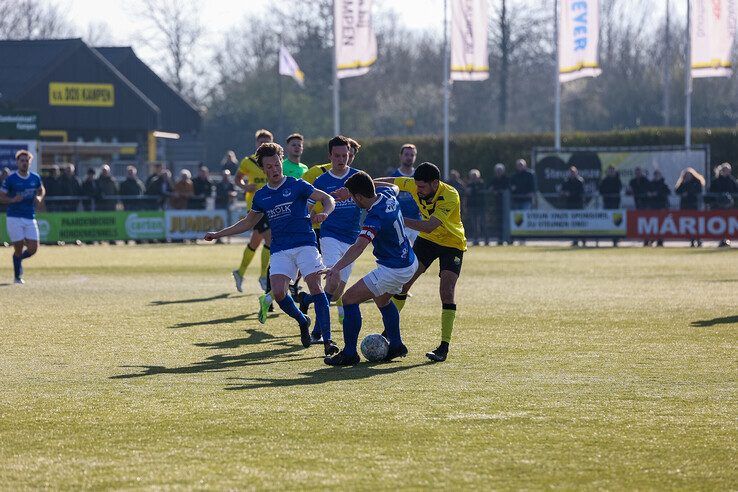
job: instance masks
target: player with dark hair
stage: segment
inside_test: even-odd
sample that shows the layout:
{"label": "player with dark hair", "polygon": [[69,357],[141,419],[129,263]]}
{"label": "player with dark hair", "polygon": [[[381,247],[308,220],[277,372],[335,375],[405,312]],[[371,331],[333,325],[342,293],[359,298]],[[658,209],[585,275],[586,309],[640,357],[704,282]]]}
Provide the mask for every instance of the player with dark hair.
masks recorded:
{"label": "player with dark hair", "polygon": [[[267,272],[269,263],[271,236],[267,217],[263,216],[262,220],[255,224],[249,242],[244,250],[239,268],[232,272],[237,291],[242,292],[243,277],[259,246],[263,241],[264,245],[261,254],[261,265],[259,281],[261,287],[266,293],[268,289],[267,280]],[[235,184],[245,190],[246,207],[251,208],[254,195],[267,181],[264,172],[256,163],[256,153],[241,160],[239,168],[234,179]],[[273,134],[267,130],[261,129],[255,133],[256,148],[263,144],[273,142]]]}
{"label": "player with dark hair", "polygon": [[[352,365],[360,362],[356,347],[362,322],[359,304],[372,298],[381,312],[386,335],[390,344],[388,353],[384,360],[388,361],[398,357],[406,357],[408,350],[401,340],[399,311],[391,299],[392,294],[401,292],[404,285],[412,279],[418,267],[418,263],[406,234],[402,215],[397,198],[398,188],[393,185],[384,185],[377,191],[371,177],[362,171],[358,171],[346,180],[345,189],[357,206],[368,211],[363,227],[354,244],[350,246],[328,272],[326,277],[327,283],[335,283],[341,278],[343,269],[353,264],[369,244],[373,243],[377,267],[349,288],[343,295],[345,316],[343,321],[344,347],[338,354],[324,359],[326,364],[336,366]],[[340,196],[341,191],[335,193]]]}
{"label": "player with dark hair", "polygon": [[6,225],[9,237],[14,249],[13,257],[14,279],[15,284],[24,284],[23,275],[22,261],[32,256],[37,252],[39,243],[39,233],[38,224],[35,218],[35,205],[40,204],[46,194],[40,175],[30,171],[30,165],[34,156],[26,150],[20,150],[15,154],[17,171],[10,174],[0,183],[0,203],[7,203],[6,220]]}
{"label": "player with dark hair", "polygon": [[440,362],[445,361],[447,356],[456,314],[455,289],[461,270],[464,252],[466,248],[466,236],[460,214],[460,201],[458,192],[451,186],[441,181],[439,169],[433,163],[425,162],[416,167],[413,178],[406,177],[384,178],[377,179],[377,183],[389,183],[397,185],[400,191],[411,193],[419,208],[422,220],[404,218],[405,225],[420,232],[418,239],[414,242],[413,249],[419,261],[419,266],[414,276],[393,299],[399,310],[403,308],[410,288],[418,277],[424,273],[437,258],[440,264],[440,296],[442,305],[441,324],[441,343],[436,349],[425,354],[430,360]]}
{"label": "player with dark hair", "polygon": [[[413,177],[415,170],[414,166],[417,156],[417,149],[415,145],[411,143],[405,143],[400,150],[400,165],[391,176],[394,177]],[[421,220],[420,212],[413,196],[407,192],[401,191],[398,197],[404,219]],[[420,232],[412,229],[407,229],[406,232],[413,245]]]}
{"label": "player with dark hair", "polygon": [[[255,154],[257,165],[264,170],[268,183],[255,193],[252,207],[247,216],[235,224],[216,232],[208,232],[204,237],[208,241],[245,232],[265,216],[269,219],[272,232],[271,281],[272,290],[264,296],[273,296],[283,311],[299,323],[302,344],[307,348],[310,344],[310,319],[300,312],[289,293],[289,282],[297,278],[298,271],[302,273],[315,302],[317,323],[322,330],[326,356],[336,353],[339,349],[331,339],[328,301],[321,286],[321,275],[325,269],[311,225],[311,219],[307,209],[308,199],[322,203],[324,212],[312,215],[312,222],[323,222],[334,209],[334,201],[332,197],[302,180],[284,176],[282,168],[283,150],[278,144],[266,143],[260,146]],[[260,299],[259,321],[264,324],[266,316],[265,303]]]}

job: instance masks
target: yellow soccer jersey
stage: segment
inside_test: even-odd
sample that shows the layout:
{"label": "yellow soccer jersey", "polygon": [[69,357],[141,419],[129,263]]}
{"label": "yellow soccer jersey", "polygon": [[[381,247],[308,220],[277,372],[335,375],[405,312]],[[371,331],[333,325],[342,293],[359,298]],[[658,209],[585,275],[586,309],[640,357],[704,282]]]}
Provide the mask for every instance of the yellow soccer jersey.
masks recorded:
{"label": "yellow soccer jersey", "polygon": [[[312,166],[310,169],[303,174],[302,179],[306,181],[311,184],[314,184],[314,181],[321,175],[329,171],[332,167],[331,162],[326,164],[320,164]],[[323,209],[322,203],[316,202],[312,209],[317,213],[322,211]],[[313,229],[320,229],[320,224],[313,224]]]}
{"label": "yellow soccer jersey", "polygon": [[419,236],[441,246],[455,248],[463,251],[467,249],[465,233],[460,214],[460,200],[457,190],[443,182],[439,182],[439,187],[433,198],[427,201],[419,198],[417,191],[417,187],[413,178],[405,178],[399,177],[394,179],[394,183],[398,186],[400,190],[408,192],[412,195],[419,207],[422,219],[426,221],[435,216],[441,222],[440,226],[430,233],[421,232]]}
{"label": "yellow soccer jersey", "polygon": [[242,160],[238,171],[245,176],[249,184],[254,184],[257,189],[252,192],[246,192],[245,197],[248,209],[251,209],[253,199],[255,192],[267,183],[266,176],[261,168],[256,163],[256,156],[254,153],[253,155],[246,157]]}

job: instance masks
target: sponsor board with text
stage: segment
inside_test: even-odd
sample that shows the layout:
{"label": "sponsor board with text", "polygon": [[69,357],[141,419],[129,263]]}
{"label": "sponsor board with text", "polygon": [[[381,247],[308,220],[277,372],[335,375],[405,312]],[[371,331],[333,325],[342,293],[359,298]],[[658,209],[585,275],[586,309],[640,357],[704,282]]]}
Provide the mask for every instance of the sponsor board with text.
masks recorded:
{"label": "sponsor board with text", "polygon": [[628,211],[627,218],[627,237],[637,239],[690,239],[695,238],[721,240],[726,238],[733,239],[738,239],[738,208],[729,210],[700,211],[682,210],[666,210],[662,211],[634,210]]}
{"label": "sponsor board with text", "polygon": [[624,210],[512,210],[511,215],[511,235],[517,237],[624,237],[626,233],[626,214]]}
{"label": "sponsor board with text", "polygon": [[223,229],[227,224],[227,212],[224,210],[167,210],[165,214],[166,216],[166,238],[175,240],[186,239],[201,239],[207,231],[213,231]]}

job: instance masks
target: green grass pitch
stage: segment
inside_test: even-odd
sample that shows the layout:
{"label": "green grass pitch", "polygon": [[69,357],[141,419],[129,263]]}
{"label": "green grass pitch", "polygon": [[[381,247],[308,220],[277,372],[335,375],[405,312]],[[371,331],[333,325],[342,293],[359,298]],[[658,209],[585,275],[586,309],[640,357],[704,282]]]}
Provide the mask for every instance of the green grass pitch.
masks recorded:
{"label": "green grass pitch", "polygon": [[[241,244],[209,246],[187,245],[42,247],[38,256],[26,262],[26,286],[13,286],[9,249],[0,250],[0,319],[0,490],[81,488],[170,489],[419,489],[438,487],[457,489],[738,489],[738,251],[624,248],[579,249],[535,247],[471,248],[466,256],[457,294],[458,316],[449,361],[433,365],[423,355],[438,344],[440,333],[437,266],[418,282],[400,318],[409,356],[393,363],[331,369],[323,364],[320,348],[302,349],[294,321],[279,313],[262,326],[256,320],[256,264],[250,267],[243,294],[236,293],[229,273],[240,261]],[[372,304],[363,304],[364,334],[382,331],[379,313]],[[371,255],[365,253],[351,279],[371,269]],[[340,344],[340,330],[333,307],[334,331]]]}

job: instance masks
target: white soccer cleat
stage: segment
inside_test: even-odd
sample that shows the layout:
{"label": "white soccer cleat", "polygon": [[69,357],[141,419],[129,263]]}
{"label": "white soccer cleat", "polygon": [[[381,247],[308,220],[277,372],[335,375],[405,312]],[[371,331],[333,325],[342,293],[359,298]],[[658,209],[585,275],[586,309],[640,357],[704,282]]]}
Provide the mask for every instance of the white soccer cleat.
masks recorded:
{"label": "white soccer cleat", "polygon": [[235,283],[236,288],[238,292],[243,292],[242,289],[243,278],[238,271],[239,270],[234,270],[232,273]]}
{"label": "white soccer cleat", "polygon": [[14,283],[20,285],[25,284],[25,282],[22,277],[17,277],[14,279]]}

